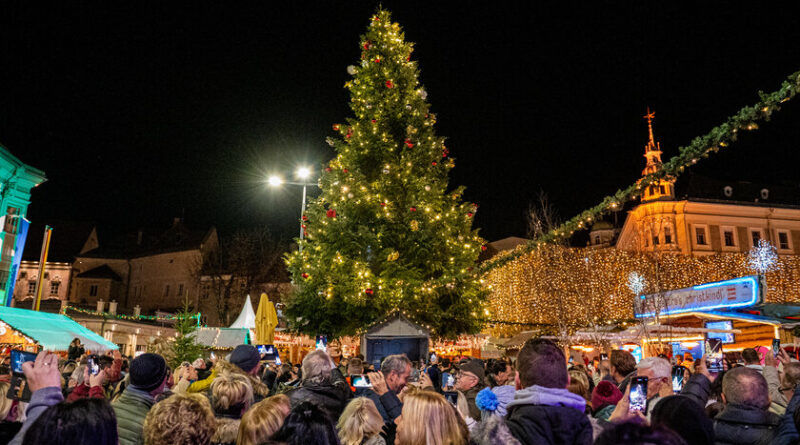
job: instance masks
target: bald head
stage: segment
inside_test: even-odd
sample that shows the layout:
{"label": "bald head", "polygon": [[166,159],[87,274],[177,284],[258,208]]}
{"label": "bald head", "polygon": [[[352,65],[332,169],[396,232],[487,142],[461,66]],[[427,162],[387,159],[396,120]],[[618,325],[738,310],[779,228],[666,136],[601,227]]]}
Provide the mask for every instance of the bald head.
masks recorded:
{"label": "bald head", "polygon": [[770,404],[767,382],[760,372],[750,368],[740,367],[728,371],[724,374],[723,381],[722,390],[726,403],[743,405],[755,407],[762,409],[767,409]]}

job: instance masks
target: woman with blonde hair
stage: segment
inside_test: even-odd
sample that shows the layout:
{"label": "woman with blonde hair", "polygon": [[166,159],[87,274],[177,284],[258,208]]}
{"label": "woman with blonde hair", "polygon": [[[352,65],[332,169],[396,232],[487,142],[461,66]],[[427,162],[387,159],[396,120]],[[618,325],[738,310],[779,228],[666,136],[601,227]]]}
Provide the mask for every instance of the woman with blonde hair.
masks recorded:
{"label": "woman with blonde hair", "polygon": [[468,443],[469,435],[466,424],[453,406],[440,394],[429,391],[421,391],[417,393],[408,395],[404,402],[401,414],[396,420],[397,426],[397,433],[396,444],[401,445],[464,445]]}
{"label": "woman with blonde hair", "polygon": [[255,404],[243,415],[240,423],[236,445],[257,445],[268,442],[273,435],[281,428],[285,419],[291,410],[289,398],[283,394],[279,394],[263,400]]}
{"label": "woman with blonde hair", "polygon": [[568,372],[569,376],[569,382],[567,389],[572,393],[581,396],[587,401],[586,408],[587,414],[591,414],[592,410],[591,401],[591,391],[589,390],[589,386],[588,378],[585,373],[579,370],[572,370]]}
{"label": "woman with blonde hair", "polygon": [[175,394],[152,406],[145,419],[143,427],[144,445],[211,445],[216,426],[212,410],[207,398],[199,394]]}
{"label": "woman with blonde hair", "polygon": [[365,397],[357,397],[349,402],[338,421],[337,429],[342,445],[385,445],[385,441],[380,435],[384,425],[383,419],[373,401]]}
{"label": "woman with blonde hair", "polygon": [[211,400],[216,420],[216,432],[213,438],[213,444],[228,444],[232,445],[236,442],[242,416],[250,407],[254,400],[253,389],[247,377],[237,373],[221,372],[211,385]]}

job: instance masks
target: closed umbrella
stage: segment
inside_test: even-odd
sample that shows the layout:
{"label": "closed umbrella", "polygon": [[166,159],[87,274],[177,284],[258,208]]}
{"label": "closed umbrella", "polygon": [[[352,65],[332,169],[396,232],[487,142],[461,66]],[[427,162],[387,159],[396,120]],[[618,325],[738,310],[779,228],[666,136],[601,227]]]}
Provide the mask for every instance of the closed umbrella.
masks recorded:
{"label": "closed umbrella", "polygon": [[278,323],[276,310],[273,304],[269,299],[266,293],[262,293],[260,299],[256,315],[255,326],[257,344],[273,344],[274,340],[274,330],[277,326]]}

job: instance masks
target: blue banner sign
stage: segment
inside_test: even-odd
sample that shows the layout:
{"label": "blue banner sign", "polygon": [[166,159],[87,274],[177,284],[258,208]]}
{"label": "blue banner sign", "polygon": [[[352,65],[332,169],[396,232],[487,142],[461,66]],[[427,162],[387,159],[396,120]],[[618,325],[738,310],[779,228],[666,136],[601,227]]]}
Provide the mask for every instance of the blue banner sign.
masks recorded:
{"label": "blue banner sign", "polygon": [[16,281],[23,254],[30,223],[24,218],[20,218],[19,224],[16,235],[14,239],[14,255],[12,259],[7,286],[7,292],[2,303],[5,306],[10,306],[13,298],[13,294]]}
{"label": "blue banner sign", "polygon": [[639,318],[646,318],[655,316],[656,314],[665,315],[726,309],[751,306],[762,301],[762,287],[758,276],[747,276],[739,278],[704,284],[686,288],[638,296],[634,300],[634,317]]}

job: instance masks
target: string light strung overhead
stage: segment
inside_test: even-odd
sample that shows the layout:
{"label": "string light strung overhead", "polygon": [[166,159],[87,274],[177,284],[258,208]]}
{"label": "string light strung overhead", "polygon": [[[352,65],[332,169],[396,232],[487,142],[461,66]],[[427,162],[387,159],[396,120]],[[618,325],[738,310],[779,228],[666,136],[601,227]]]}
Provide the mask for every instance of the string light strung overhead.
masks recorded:
{"label": "string light strung overhead", "polygon": [[[612,249],[595,250],[546,244],[486,274],[486,283],[491,291],[488,307],[490,312],[486,319],[496,321],[486,324],[491,335],[509,336],[536,325],[544,332],[554,332],[559,323],[566,324],[570,331],[596,324],[624,327],[633,323],[633,298],[646,291],[651,293],[676,289],[753,274],[747,253],[723,253],[699,257],[689,255],[642,253]],[[773,303],[790,303],[800,300],[800,257],[794,254],[775,258],[774,267],[764,272],[767,278],[766,301]],[[630,288],[632,274],[637,274],[634,290]],[[641,293],[635,290],[644,282]]]}

